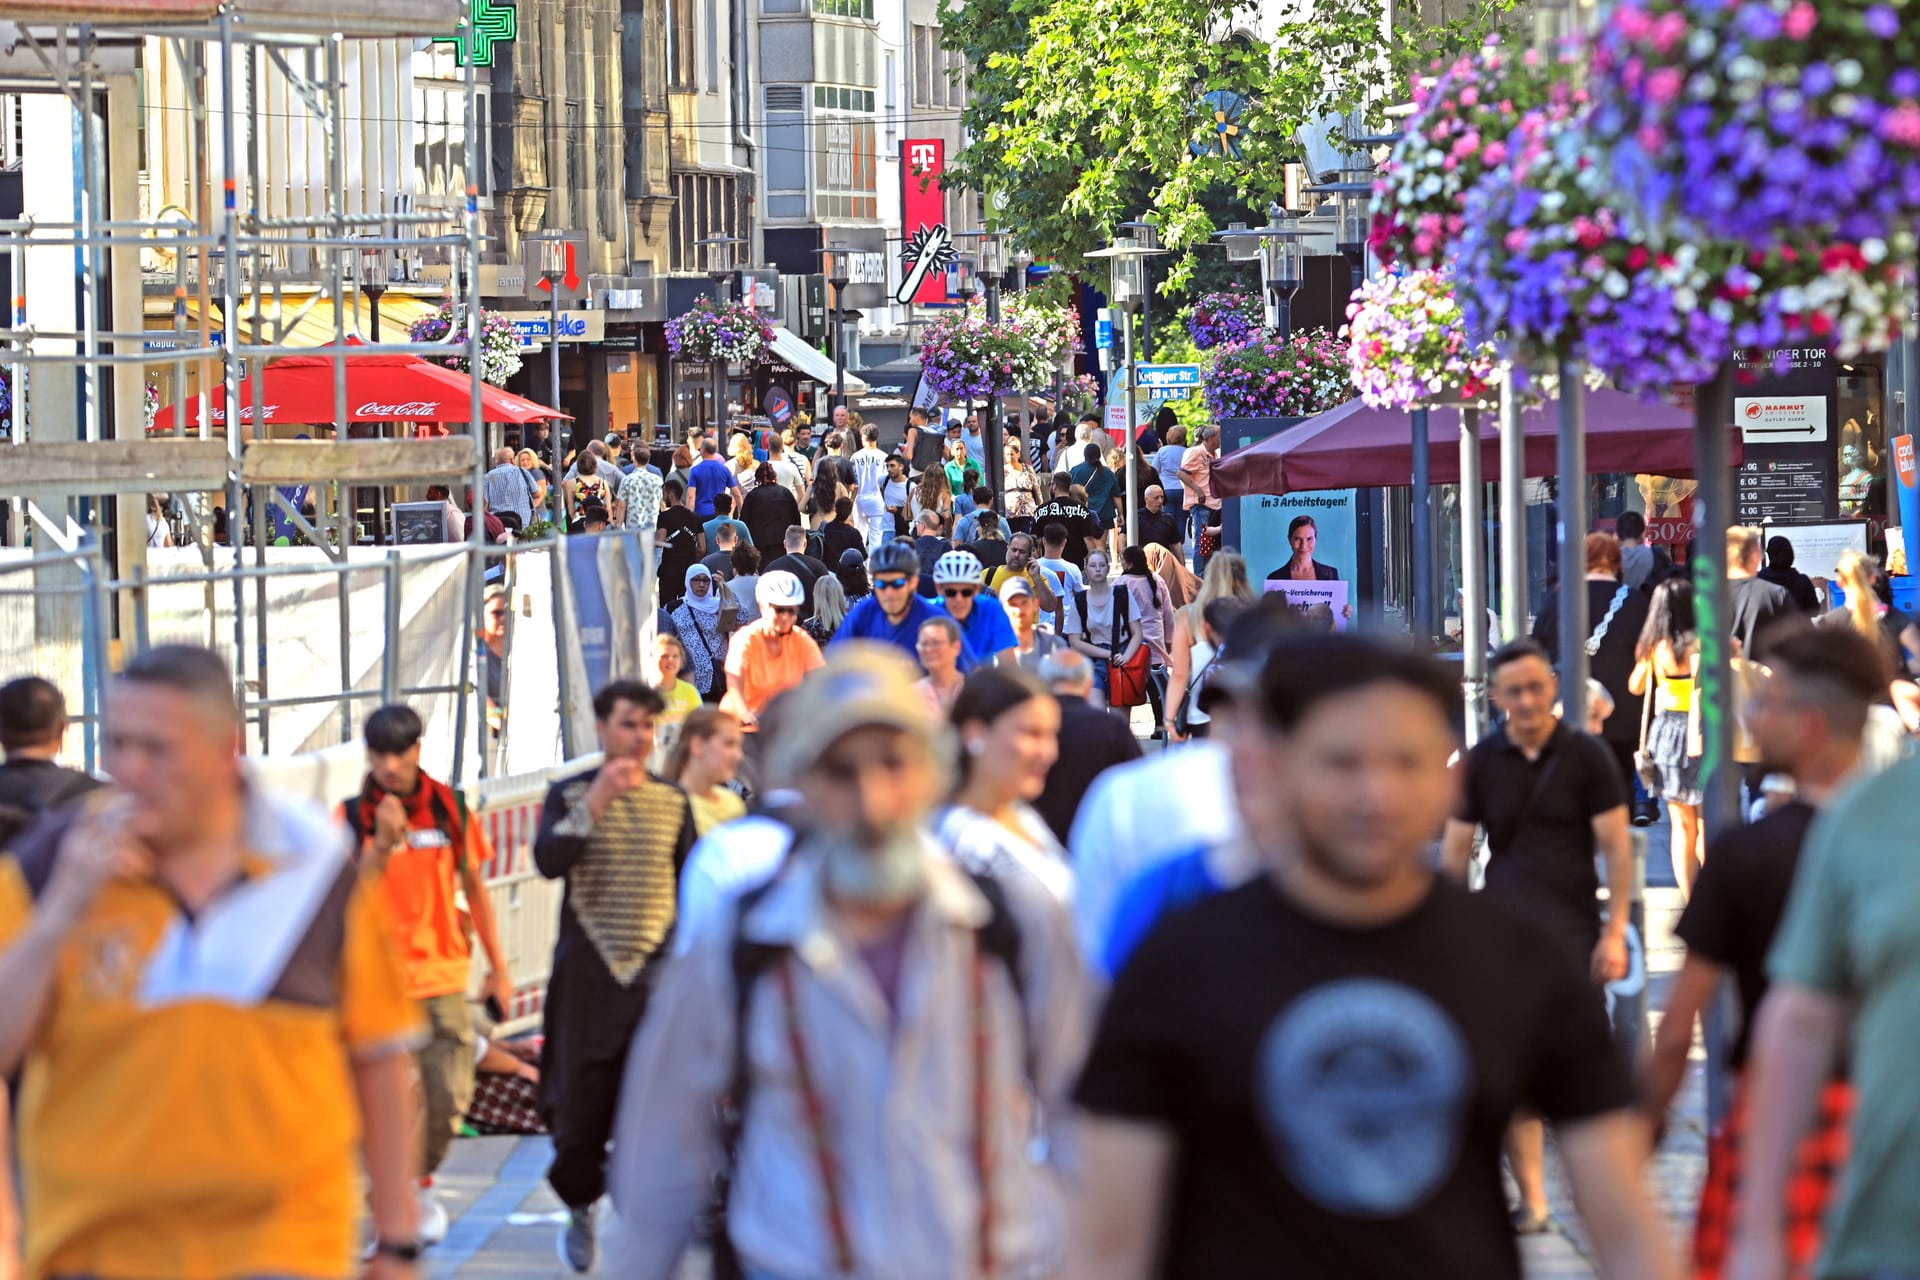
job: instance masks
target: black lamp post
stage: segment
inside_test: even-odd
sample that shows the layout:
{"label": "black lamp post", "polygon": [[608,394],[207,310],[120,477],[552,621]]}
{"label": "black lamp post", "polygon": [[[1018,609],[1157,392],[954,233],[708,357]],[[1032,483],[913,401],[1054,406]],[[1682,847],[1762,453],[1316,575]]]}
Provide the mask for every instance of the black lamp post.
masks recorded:
{"label": "black lamp post", "polygon": [[823,271],[832,290],[833,334],[835,381],[831,407],[837,408],[846,406],[845,383],[845,338],[843,292],[850,282],[850,264],[851,246],[841,242],[834,242],[815,251],[821,257]]}
{"label": "black lamp post", "polygon": [[1275,331],[1283,341],[1291,338],[1291,301],[1303,283],[1304,233],[1293,216],[1282,212],[1276,207],[1270,216],[1269,225],[1252,230],[1241,224],[1231,224],[1227,231],[1215,233],[1215,238],[1226,242],[1230,259],[1243,260],[1257,257],[1261,272],[1266,327]]}
{"label": "black lamp post", "polygon": [[[717,234],[694,242],[701,248],[707,276],[714,282],[715,304],[724,305],[729,299],[728,281],[735,275],[737,247],[746,242],[742,238]],[[725,454],[725,429],[727,361],[717,357],[710,361],[712,385],[714,436]]]}
{"label": "black lamp post", "polygon": [[1127,491],[1127,545],[1138,545],[1138,507],[1140,499],[1137,470],[1133,465],[1133,451],[1136,446],[1136,411],[1137,355],[1134,343],[1133,314],[1143,309],[1147,292],[1146,259],[1165,251],[1142,244],[1131,236],[1119,235],[1108,249],[1090,252],[1086,257],[1110,259],[1112,268],[1111,303],[1121,311],[1126,373],[1125,396],[1127,425],[1124,432],[1123,461]]}
{"label": "black lamp post", "polygon": [[1163,252],[1156,217],[1150,212],[1137,219],[1121,223],[1120,228],[1142,252],[1140,273],[1141,347],[1147,361],[1152,361],[1151,301],[1152,291],[1150,263],[1146,262],[1145,256]]}
{"label": "black lamp post", "polygon": [[362,293],[370,301],[370,342],[376,346],[381,342],[379,302],[387,290],[390,278],[388,268],[389,256],[385,247],[369,247],[360,252],[360,284]]}
{"label": "black lamp post", "polygon": [[[555,410],[561,409],[560,370],[560,294],[565,274],[565,234],[557,232],[545,232],[527,236],[527,241],[536,247],[539,278],[548,284],[549,302],[549,325],[548,340],[550,392]],[[551,466],[555,479],[550,496],[553,522],[557,530],[565,526],[560,479],[565,474],[562,439],[567,433],[562,419],[556,418],[552,423],[551,445],[552,449]],[[474,317],[471,323],[478,324],[480,318]]]}

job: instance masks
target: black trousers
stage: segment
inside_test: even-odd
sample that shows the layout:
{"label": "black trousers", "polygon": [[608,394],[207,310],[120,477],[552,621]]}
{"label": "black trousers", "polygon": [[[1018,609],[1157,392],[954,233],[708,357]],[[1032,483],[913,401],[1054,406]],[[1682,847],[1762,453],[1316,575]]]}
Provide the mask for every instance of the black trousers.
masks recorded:
{"label": "black trousers", "polygon": [[653,975],[651,966],[624,989],[614,982],[590,945],[577,945],[557,960],[545,1011],[541,1113],[553,1138],[554,1156],[547,1177],[556,1195],[570,1208],[589,1207],[605,1193],[607,1153],[629,1050],[646,1005]]}

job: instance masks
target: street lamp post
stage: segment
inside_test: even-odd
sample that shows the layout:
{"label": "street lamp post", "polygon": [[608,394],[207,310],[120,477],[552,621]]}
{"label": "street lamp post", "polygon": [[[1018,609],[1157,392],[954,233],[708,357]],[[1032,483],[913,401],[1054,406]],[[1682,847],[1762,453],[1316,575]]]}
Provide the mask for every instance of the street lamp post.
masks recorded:
{"label": "street lamp post", "polygon": [[387,290],[389,282],[388,253],[384,247],[369,247],[361,251],[360,289],[370,304],[370,342],[376,346],[381,342],[379,302]]}
{"label": "street lamp post", "polygon": [[[986,319],[989,325],[997,327],[1001,320],[1001,290],[1008,267],[1007,233],[992,229],[966,233],[977,241],[977,269],[979,282],[985,294]],[[996,511],[1003,504],[1004,453],[997,395],[986,412],[981,428],[984,482],[993,494]]]}
{"label": "street lamp post", "polygon": [[[975,255],[968,253],[958,253],[954,259],[949,276],[949,288],[962,300],[963,316],[969,313],[973,299],[980,291],[980,283]],[[965,415],[970,418],[975,410],[970,398],[965,403]]]}
{"label": "street lamp post", "polygon": [[1165,251],[1158,248],[1145,246],[1131,236],[1119,235],[1108,249],[1089,253],[1087,257],[1110,259],[1112,264],[1112,302],[1122,313],[1122,339],[1125,356],[1126,380],[1126,425],[1122,454],[1126,485],[1127,545],[1138,545],[1138,475],[1131,456],[1135,430],[1137,372],[1132,319],[1133,313],[1142,308],[1146,291],[1145,260]]}
{"label": "street lamp post", "polygon": [[1302,285],[1304,266],[1304,236],[1295,217],[1281,211],[1276,205],[1265,228],[1249,229],[1242,224],[1231,224],[1227,231],[1215,233],[1215,238],[1226,243],[1230,259],[1257,258],[1261,272],[1266,327],[1275,330],[1283,341],[1291,338],[1291,301]]}
{"label": "street lamp post", "polygon": [[[1032,416],[1030,408],[1029,393],[1037,388],[1020,388],[1019,393],[1019,418],[1020,446],[1023,459],[1030,457],[1030,420]],[[1018,277],[1017,291],[1024,297],[1029,287],[1028,272],[1034,261],[1033,254],[1023,246],[1014,248],[1011,256],[1012,270]]]}
{"label": "street lamp post", "polygon": [[845,383],[845,346],[843,292],[850,282],[851,246],[841,242],[834,242],[816,251],[821,258],[823,271],[832,290],[833,332],[835,379],[832,407],[846,406]]}
{"label": "street lamp post", "polygon": [[[1155,253],[1163,251],[1156,217],[1150,212],[1138,219],[1124,222],[1120,226],[1123,233],[1131,237],[1143,250]],[[1141,275],[1141,311],[1142,345],[1147,362],[1153,360],[1153,344],[1151,326],[1151,309],[1152,283],[1149,265],[1143,261]]]}
{"label": "street lamp post", "polygon": [[[738,246],[746,243],[742,238],[717,234],[694,242],[702,249],[706,275],[714,283],[715,304],[724,305],[729,299],[728,281],[735,275]],[[713,357],[710,370],[714,437],[725,454],[725,428],[727,361]]]}
{"label": "street lamp post", "polygon": [[[549,326],[548,339],[550,392],[555,410],[561,409],[560,375],[560,293],[565,274],[566,235],[557,231],[529,235],[526,240],[536,248],[539,279],[547,284],[549,296]],[[564,527],[562,497],[564,471],[562,441],[566,431],[561,418],[553,419],[551,438],[551,463],[554,479],[550,494],[551,520],[557,530]],[[470,322],[477,325],[480,317],[474,315]]]}

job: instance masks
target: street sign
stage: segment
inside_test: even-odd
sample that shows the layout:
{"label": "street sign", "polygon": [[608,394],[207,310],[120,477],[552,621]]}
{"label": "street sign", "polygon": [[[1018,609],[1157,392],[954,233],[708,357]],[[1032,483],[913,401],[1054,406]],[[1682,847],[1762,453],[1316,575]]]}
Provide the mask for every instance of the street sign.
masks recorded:
{"label": "street sign", "polygon": [[523,239],[523,260],[525,297],[545,301],[553,297],[556,286],[560,299],[586,299],[590,293],[584,276],[585,254],[585,236],[574,232],[566,232],[563,247],[564,270],[560,280],[550,282],[543,277],[540,260],[543,242],[531,237]]}
{"label": "street sign", "polygon": [[1101,308],[1098,313],[1094,333],[1094,342],[1096,349],[1104,350],[1111,349],[1113,345],[1113,327],[1109,312],[1106,308]]}
{"label": "street sign", "polygon": [[1142,364],[1137,367],[1136,386],[1142,389],[1151,390],[1162,388],[1196,388],[1202,385],[1202,370],[1200,364]]}
{"label": "street sign", "polygon": [[1192,389],[1184,387],[1156,387],[1148,389],[1147,398],[1150,403],[1157,403],[1172,400],[1184,400],[1190,398]]}

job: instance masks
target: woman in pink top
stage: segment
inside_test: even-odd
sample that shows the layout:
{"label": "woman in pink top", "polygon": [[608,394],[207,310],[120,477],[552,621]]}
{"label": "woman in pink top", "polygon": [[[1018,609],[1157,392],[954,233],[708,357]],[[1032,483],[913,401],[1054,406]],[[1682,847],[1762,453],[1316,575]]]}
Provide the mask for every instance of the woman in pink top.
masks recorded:
{"label": "woman in pink top", "polygon": [[939,723],[946,722],[965,682],[958,668],[963,642],[961,628],[951,617],[940,615],[929,619],[921,626],[916,639],[916,652],[921,665],[929,673],[914,686],[926,701],[934,720]]}

